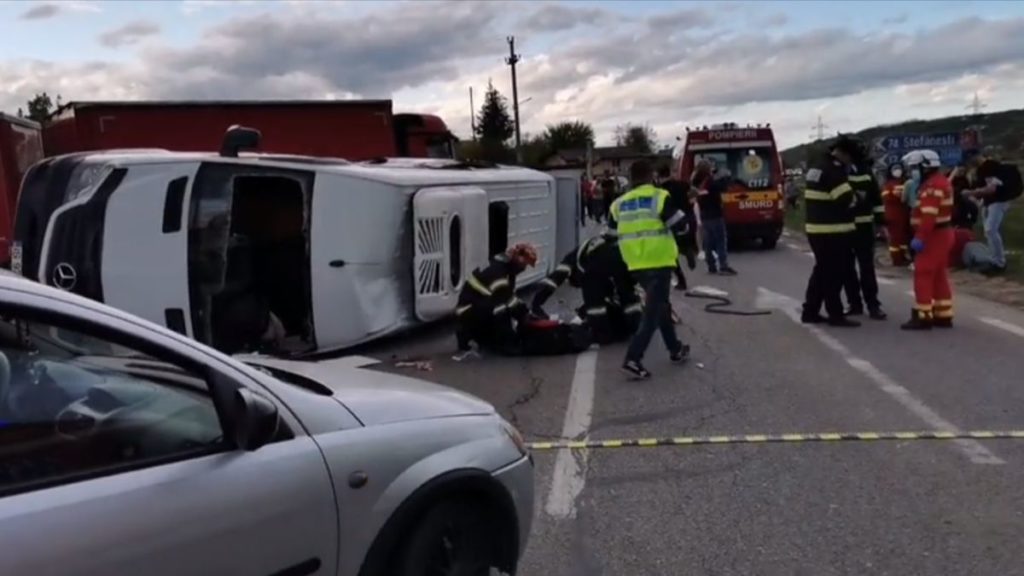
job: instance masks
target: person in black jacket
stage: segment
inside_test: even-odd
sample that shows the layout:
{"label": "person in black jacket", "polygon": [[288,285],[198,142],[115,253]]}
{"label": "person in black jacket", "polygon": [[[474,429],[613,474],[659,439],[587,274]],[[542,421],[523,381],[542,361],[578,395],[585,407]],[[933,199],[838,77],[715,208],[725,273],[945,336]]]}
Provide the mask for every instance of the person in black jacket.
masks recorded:
{"label": "person in black jacket", "polygon": [[965,166],[959,166],[950,173],[950,179],[954,194],[954,203],[952,219],[952,223],[955,228],[973,229],[976,225],[979,217],[980,210],[978,205],[974,200],[967,198],[962,193],[971,187]]}
{"label": "person in black jacket", "polygon": [[840,296],[852,258],[851,235],[856,229],[852,207],[854,203],[853,190],[848,180],[850,167],[859,151],[859,142],[847,136],[841,136],[828,153],[815,160],[805,174],[805,231],[815,258],[814,267],[808,282],[801,320],[812,324],[827,322],[821,315],[821,306],[825,304],[828,325],[838,327],[858,327],[860,323],[846,318]]}
{"label": "person in black jacket", "polygon": [[736,271],[728,265],[728,242],[723,200],[722,196],[728,187],[729,177],[727,169],[717,170],[708,160],[702,160],[697,163],[691,181],[699,208],[703,234],[702,242],[709,274],[736,275]]}
{"label": "person in black jacket", "polygon": [[459,352],[470,351],[470,344],[475,341],[480,347],[490,349],[500,353],[517,354],[520,348],[513,321],[522,322],[528,312],[527,305],[516,296],[516,277],[528,267],[536,266],[537,252],[532,245],[523,243],[512,246],[505,253],[494,256],[488,266],[476,269],[471,273],[460,293],[456,310],[456,335]]}
{"label": "person in black jacket", "polygon": [[622,259],[615,233],[610,230],[606,231],[585,241],[578,247],[567,253],[556,269],[543,281],[531,304],[531,315],[541,318],[549,317],[542,307],[555,291],[565,282],[582,290],[583,304],[576,312],[586,322],[596,342],[603,344],[625,339],[632,335],[639,323],[643,308],[636,290],[636,283]]}
{"label": "person in black jacket", "polygon": [[[674,232],[680,254],[685,258],[689,269],[694,270],[696,266],[697,247],[696,236],[697,224],[695,215],[694,204],[690,197],[691,186],[682,180],[671,178],[671,169],[667,166],[663,166],[658,170],[659,186],[669,192],[674,202],[684,214],[689,228],[686,233]],[[677,281],[676,290],[686,291],[688,287],[687,281],[681,264],[677,264],[675,271]]]}
{"label": "person in black jacket", "polygon": [[875,226],[884,222],[884,208],[882,204],[880,187],[869,169],[872,163],[865,148],[859,149],[848,179],[855,195],[855,203],[853,208],[855,229],[851,237],[853,260],[848,268],[844,284],[845,292],[849,306],[845,313],[848,317],[862,315],[866,303],[870,319],[883,320],[888,316],[882,309],[878,296],[879,291],[874,262],[875,240]]}

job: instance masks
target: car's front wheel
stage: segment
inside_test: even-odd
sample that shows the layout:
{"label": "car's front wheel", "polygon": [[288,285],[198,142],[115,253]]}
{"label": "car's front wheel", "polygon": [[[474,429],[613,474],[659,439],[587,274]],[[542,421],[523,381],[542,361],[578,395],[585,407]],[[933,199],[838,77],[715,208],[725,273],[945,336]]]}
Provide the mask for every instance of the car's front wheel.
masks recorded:
{"label": "car's front wheel", "polygon": [[488,576],[495,573],[490,570],[498,563],[494,539],[489,533],[490,526],[488,508],[469,501],[452,499],[440,502],[427,511],[412,531],[405,543],[399,564],[401,576]]}

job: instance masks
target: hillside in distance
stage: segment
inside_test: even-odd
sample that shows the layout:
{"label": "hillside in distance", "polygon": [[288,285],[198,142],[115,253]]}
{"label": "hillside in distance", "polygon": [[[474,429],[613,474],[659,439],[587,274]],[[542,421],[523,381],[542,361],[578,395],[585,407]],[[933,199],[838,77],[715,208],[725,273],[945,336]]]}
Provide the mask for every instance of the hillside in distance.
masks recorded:
{"label": "hillside in distance", "polygon": [[[928,120],[912,120],[896,124],[875,126],[855,133],[870,144],[875,138],[898,133],[931,133],[960,132],[969,127],[981,127],[981,140],[982,146],[996,156],[1008,160],[1019,160],[1024,154],[1024,108],[986,114],[953,116]],[[785,166],[797,166],[806,161],[816,152],[824,150],[835,137],[804,144],[781,151]]]}

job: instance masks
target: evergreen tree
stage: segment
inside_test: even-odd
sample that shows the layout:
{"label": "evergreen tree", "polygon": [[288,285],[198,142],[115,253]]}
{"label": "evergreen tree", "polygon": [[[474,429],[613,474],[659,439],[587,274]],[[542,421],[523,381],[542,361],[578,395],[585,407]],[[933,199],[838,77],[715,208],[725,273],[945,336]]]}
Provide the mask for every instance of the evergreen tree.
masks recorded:
{"label": "evergreen tree", "polygon": [[[45,92],[38,93],[30,100],[27,103],[28,118],[41,123],[46,122],[54,110],[54,103],[50,96]],[[61,99],[58,95],[58,101]]]}
{"label": "evergreen tree", "polygon": [[507,101],[494,87],[489,80],[487,92],[476,121],[476,133],[480,140],[487,142],[504,144],[514,135],[514,123],[508,111]]}
{"label": "evergreen tree", "polygon": [[615,136],[617,145],[629,148],[639,153],[645,154],[649,154],[653,153],[656,147],[657,141],[656,133],[651,126],[647,124],[641,125],[635,125],[628,123],[616,127]]}

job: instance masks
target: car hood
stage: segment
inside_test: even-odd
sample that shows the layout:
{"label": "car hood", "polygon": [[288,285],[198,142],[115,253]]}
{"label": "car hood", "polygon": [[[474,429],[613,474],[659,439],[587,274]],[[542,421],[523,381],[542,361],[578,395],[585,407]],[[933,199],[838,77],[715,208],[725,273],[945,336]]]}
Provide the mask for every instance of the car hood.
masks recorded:
{"label": "car hood", "polygon": [[370,358],[355,356],[319,361],[284,360],[262,356],[245,355],[236,358],[248,364],[284,371],[322,384],[366,426],[377,425],[415,420],[496,413],[492,405],[478,398],[451,388],[412,378],[366,369],[365,367],[379,362]]}

